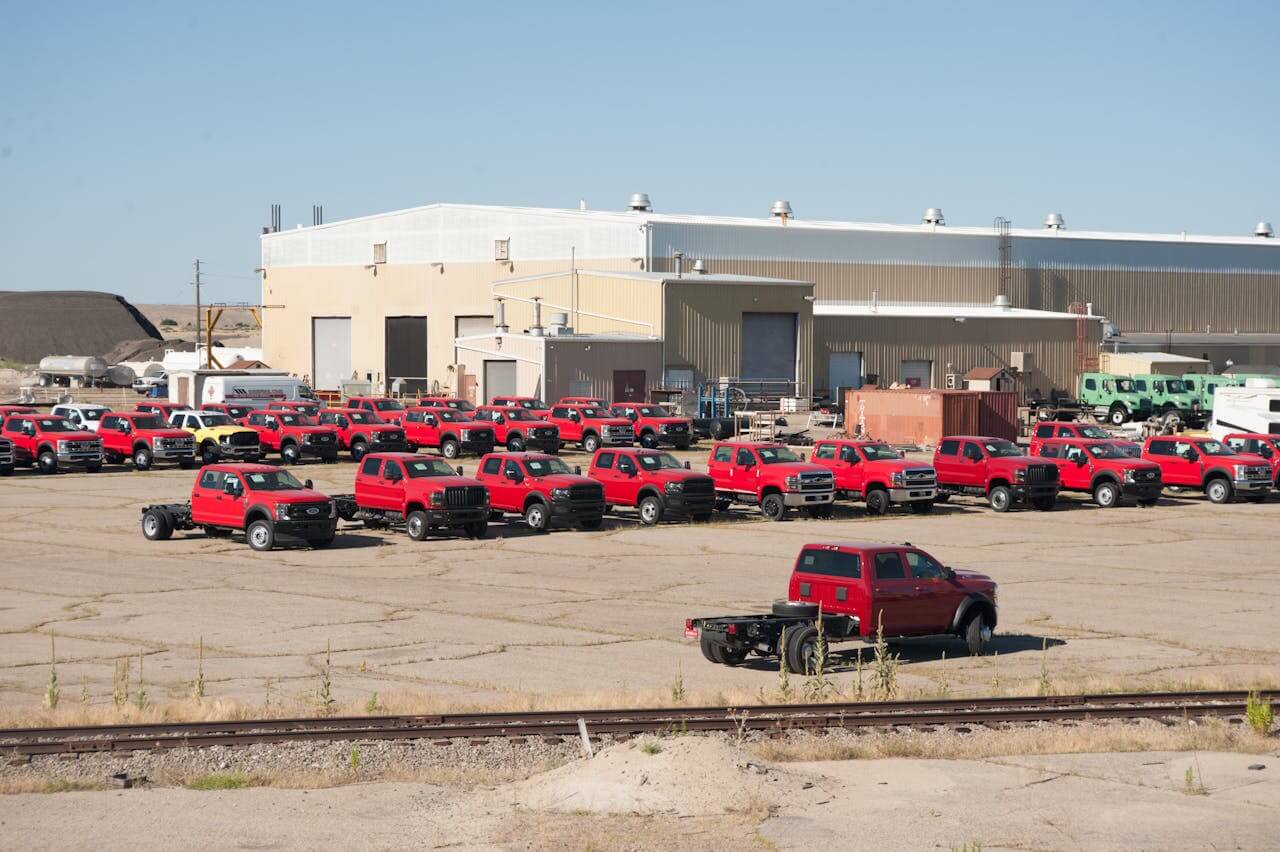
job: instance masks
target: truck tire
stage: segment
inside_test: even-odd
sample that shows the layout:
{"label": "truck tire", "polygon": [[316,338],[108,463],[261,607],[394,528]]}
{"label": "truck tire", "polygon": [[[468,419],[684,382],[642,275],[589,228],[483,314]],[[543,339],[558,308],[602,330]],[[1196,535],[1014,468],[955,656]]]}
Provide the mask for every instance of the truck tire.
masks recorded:
{"label": "truck tire", "polygon": [[733,666],[737,666],[742,664],[750,653],[748,649],[731,649],[727,647],[723,647],[720,652],[725,665]]}
{"label": "truck tire", "polygon": [[427,516],[425,512],[421,510],[415,510],[410,512],[406,519],[406,532],[411,539],[417,541],[421,541],[427,538],[429,526]]}
{"label": "truck tire", "polygon": [[1129,412],[1126,406],[1120,403],[1116,403],[1110,408],[1107,419],[1113,426],[1121,426],[1129,420]]}
{"label": "truck tire", "polygon": [[703,633],[700,637],[700,649],[705,659],[715,664],[724,664],[725,661],[722,655],[723,646],[713,642]]}
{"label": "truck tire", "polygon": [[489,515],[489,521],[494,522],[501,522],[504,518],[504,513],[499,510],[490,510]]}
{"label": "truck tire", "polygon": [[788,671],[803,675],[810,675],[816,670],[818,651],[818,635],[816,627],[810,624],[791,628],[788,632],[786,646]]}
{"label": "truck tire", "polygon": [[1007,486],[999,485],[992,488],[988,495],[989,504],[994,511],[999,512],[1006,512],[1011,508],[1013,501],[1012,494]]}
{"label": "truck tire", "polygon": [[583,437],[582,444],[583,449],[587,452],[593,454],[599,449],[600,443],[599,437],[593,433],[589,433]]}
{"label": "truck tire", "polygon": [[150,449],[146,447],[138,447],[134,452],[132,458],[133,464],[136,470],[141,471],[145,471],[150,469],[153,463],[153,455]]}
{"label": "truck tire", "polygon": [[1094,502],[1101,508],[1112,508],[1119,504],[1121,492],[1116,483],[1109,480],[1105,480],[1098,483],[1095,487],[1093,493]]}
{"label": "truck tire", "polygon": [[487,536],[488,526],[488,521],[477,521],[466,525],[463,530],[467,536],[472,539],[482,539]]}
{"label": "truck tire", "polygon": [[525,524],[532,530],[536,532],[545,532],[549,526],[550,518],[550,514],[549,507],[544,503],[540,501],[535,501],[528,506],[524,513]]}
{"label": "truck tire", "polygon": [[289,443],[282,446],[280,453],[282,464],[287,465],[297,464],[301,458],[301,454],[296,444]]}
{"label": "truck tire", "polygon": [[992,629],[987,623],[985,614],[979,610],[967,620],[963,633],[963,638],[966,644],[970,656],[982,656],[992,637]]}
{"label": "truck tire", "polygon": [[934,504],[933,501],[927,500],[923,500],[910,503],[911,511],[916,514],[928,514],[932,512]]}
{"label": "truck tire", "polygon": [[664,513],[664,505],[662,499],[655,495],[649,494],[640,501],[639,507],[639,515],[642,524],[646,526],[653,526],[657,524],[662,520]]}
{"label": "truck tire", "polygon": [[657,448],[658,444],[656,436],[651,432],[647,432],[640,436],[639,443],[642,448],[651,449]]}
{"label": "truck tire", "polygon": [[726,426],[723,420],[716,418],[711,420],[708,426],[709,437],[715,440],[720,440],[726,437],[729,431]]}
{"label": "truck tire", "polygon": [[890,507],[890,502],[889,495],[881,489],[875,489],[868,492],[865,499],[866,505],[866,512],[870,515],[885,515]]}
{"label": "truck tire", "polygon": [[771,611],[773,615],[783,617],[817,617],[819,610],[818,604],[809,602],[781,600],[775,600],[772,605]]}
{"label": "truck tire", "polygon": [[457,440],[451,438],[443,441],[440,448],[442,457],[452,460],[459,457],[461,450],[460,445]]}
{"label": "truck tire", "polygon": [[362,440],[351,443],[350,452],[353,461],[359,462],[368,453],[368,443]]}
{"label": "truck tire", "polygon": [[1208,482],[1205,487],[1205,491],[1206,495],[1211,502],[1215,504],[1223,504],[1227,503],[1231,500],[1233,490],[1229,481],[1222,477],[1215,477]]}
{"label": "truck tire", "polygon": [[144,514],[142,520],[142,529],[145,539],[152,541],[161,541],[170,539],[174,531],[172,519],[166,511],[158,509],[151,509]]}
{"label": "truck tire", "polygon": [[57,473],[58,467],[58,460],[56,454],[48,450],[44,450],[39,453],[37,457],[37,467],[40,473],[48,475]]}
{"label": "truck tire", "polygon": [[775,522],[783,520],[786,514],[786,507],[785,502],[781,494],[774,493],[770,493],[763,498],[760,505],[762,514],[770,521]]}
{"label": "truck tire", "polygon": [[731,505],[731,501],[726,499],[716,499],[714,506],[714,510],[718,512],[727,512]]}
{"label": "truck tire", "polygon": [[526,446],[525,442],[521,436],[513,433],[508,436],[506,443],[507,450],[511,452],[523,452]]}
{"label": "truck tire", "polygon": [[201,462],[205,466],[217,463],[219,456],[216,446],[211,442],[207,442],[201,446],[200,454]]}
{"label": "truck tire", "polygon": [[263,519],[252,521],[246,531],[246,540],[251,549],[261,552],[269,551],[273,548],[275,541],[274,527],[270,521]]}

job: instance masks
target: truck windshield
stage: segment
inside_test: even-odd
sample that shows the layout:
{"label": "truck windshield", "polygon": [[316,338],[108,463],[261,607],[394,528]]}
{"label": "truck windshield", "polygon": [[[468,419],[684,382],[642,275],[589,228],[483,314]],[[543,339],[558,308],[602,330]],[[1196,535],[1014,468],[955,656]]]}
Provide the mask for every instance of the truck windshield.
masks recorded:
{"label": "truck windshield", "polygon": [[529,475],[539,477],[556,474],[569,474],[570,470],[565,462],[557,458],[544,459],[537,458],[525,460],[525,467]]}
{"label": "truck windshield", "polygon": [[408,478],[418,478],[444,476],[453,476],[457,473],[448,463],[441,459],[425,459],[411,461],[405,464],[406,471]]}
{"label": "truck windshield", "polygon": [[375,424],[381,422],[376,416],[370,412],[364,411],[350,411],[347,416],[352,423],[359,424]]}
{"label": "truck windshield", "polygon": [[1109,433],[1099,427],[1090,425],[1086,425],[1078,428],[1078,434],[1084,438],[1100,440],[1105,440],[1111,437]]}
{"label": "truck windshield", "polygon": [[295,426],[306,425],[306,418],[296,414],[279,412],[275,412],[274,414],[282,425]]}
{"label": "truck windshield", "polygon": [[508,411],[503,412],[509,421],[536,421],[538,418],[533,415],[530,411],[523,408],[513,408]]}
{"label": "truck windshield", "polygon": [[374,401],[374,406],[377,411],[403,411],[404,407],[399,401],[387,399]]}
{"label": "truck windshield", "polygon": [[41,419],[37,421],[39,430],[45,432],[63,432],[80,431],[61,418],[55,418],[53,419]]}
{"label": "truck windshield", "polygon": [[862,447],[862,452],[866,459],[870,461],[890,460],[903,459],[902,455],[888,446],[882,445],[870,445]]}
{"label": "truck windshield", "polygon": [[274,491],[297,490],[303,489],[303,485],[287,471],[281,470],[277,471],[247,473],[244,477],[248,484],[249,489],[255,491]]}
{"label": "truck windshield", "polygon": [[524,409],[541,409],[546,408],[545,404],[540,400],[518,400],[513,402],[515,406]]}
{"label": "truck windshield", "polygon": [[1206,440],[1197,442],[1197,446],[1204,455],[1213,456],[1227,456],[1235,454],[1235,451],[1218,441],[1214,440]]}
{"label": "truck windshield", "polygon": [[1133,385],[1136,390],[1140,392],[1147,392],[1147,384],[1146,380],[1137,379],[1133,381]]}
{"label": "truck windshield", "polygon": [[80,412],[81,417],[86,421],[90,421],[94,422],[99,421],[107,409],[81,409]]}
{"label": "truck windshield", "polygon": [[201,419],[205,428],[221,427],[234,425],[231,418],[228,415],[220,413],[207,414],[202,415]]}
{"label": "truck windshield", "polygon": [[460,412],[453,409],[445,408],[436,412],[439,420],[445,422],[464,422],[470,419]]}
{"label": "truck windshield", "polygon": [[470,412],[475,410],[475,406],[467,400],[450,400],[445,403],[447,407],[465,412]]}
{"label": "truck windshield", "polygon": [[1122,459],[1130,457],[1126,453],[1117,446],[1113,444],[1097,444],[1087,446],[1087,450],[1093,457],[1101,459]]}
{"label": "truck windshield", "polygon": [[582,416],[587,419],[612,418],[612,414],[599,408],[591,406],[584,406],[581,410]]}
{"label": "truck windshield", "polygon": [[247,417],[252,410],[249,406],[229,405],[226,408],[227,416],[230,418],[242,418]]}
{"label": "truck windshield", "polygon": [[1125,393],[1133,393],[1135,389],[1132,381],[1128,379],[1118,379],[1116,382],[1116,388],[1118,392]]}
{"label": "truck windshield", "polygon": [[801,461],[798,456],[789,449],[785,447],[762,447],[758,451],[762,464],[793,463]]}
{"label": "truck windshield", "polygon": [[297,411],[309,417],[314,417],[318,415],[320,409],[318,405],[312,404],[290,406],[293,410]]}
{"label": "truck windshield", "polygon": [[684,469],[681,464],[672,454],[663,452],[665,453],[648,453],[637,455],[639,465],[648,471],[654,471],[662,469]]}
{"label": "truck windshield", "polygon": [[663,417],[670,416],[666,410],[657,406],[642,405],[636,406],[636,410],[640,416],[649,417]]}
{"label": "truck windshield", "polygon": [[1135,443],[1126,442],[1113,444],[1124,456],[1132,458],[1141,458],[1141,446]]}
{"label": "truck windshield", "polygon": [[1190,390],[1182,380],[1174,379],[1165,380],[1166,389],[1168,393],[1186,393]]}
{"label": "truck windshield", "polygon": [[154,415],[146,416],[134,416],[133,423],[136,429],[154,430],[166,428],[159,417]]}
{"label": "truck windshield", "polygon": [[992,457],[1014,457],[1023,455],[1022,449],[1010,441],[1000,440],[983,442],[983,445],[988,455]]}

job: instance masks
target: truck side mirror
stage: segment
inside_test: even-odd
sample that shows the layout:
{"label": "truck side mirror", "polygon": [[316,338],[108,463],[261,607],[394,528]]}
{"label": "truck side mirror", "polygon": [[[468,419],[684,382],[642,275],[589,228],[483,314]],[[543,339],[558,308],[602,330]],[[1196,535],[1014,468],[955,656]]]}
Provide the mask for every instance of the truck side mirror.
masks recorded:
{"label": "truck side mirror", "polygon": [[523,481],[524,476],[519,470],[509,470],[505,472],[506,478],[514,482],[519,483]]}
{"label": "truck side mirror", "polygon": [[463,468],[461,465],[457,465],[455,469],[458,476],[463,476]]}
{"label": "truck side mirror", "polygon": [[577,475],[581,475],[582,471],[581,466],[575,466],[574,469],[574,473]]}
{"label": "truck side mirror", "polygon": [[1259,453],[1263,458],[1271,458],[1274,454],[1272,448],[1264,444],[1260,446]]}
{"label": "truck side mirror", "polygon": [[1079,455],[1074,457],[1074,462],[1076,465],[1081,467],[1085,465],[1087,460],[1083,455]]}
{"label": "truck side mirror", "polygon": [[313,481],[310,479],[306,479],[303,484],[305,489],[312,490],[314,487]]}
{"label": "truck side mirror", "polygon": [[805,453],[801,453],[799,456],[801,462],[803,462],[807,461],[807,458]]}
{"label": "truck side mirror", "polygon": [[1188,448],[1183,454],[1184,459],[1189,462],[1195,462],[1199,460],[1199,454],[1194,448]]}
{"label": "truck side mirror", "polygon": [[235,480],[224,480],[223,487],[223,492],[228,495],[235,496],[239,494],[239,482]]}
{"label": "truck side mirror", "polygon": [[684,465],[684,469],[689,470],[691,469],[691,465],[689,461],[685,461],[683,467]]}
{"label": "truck side mirror", "polygon": [[954,569],[949,566],[943,566],[944,576],[948,579],[954,579],[956,575]]}

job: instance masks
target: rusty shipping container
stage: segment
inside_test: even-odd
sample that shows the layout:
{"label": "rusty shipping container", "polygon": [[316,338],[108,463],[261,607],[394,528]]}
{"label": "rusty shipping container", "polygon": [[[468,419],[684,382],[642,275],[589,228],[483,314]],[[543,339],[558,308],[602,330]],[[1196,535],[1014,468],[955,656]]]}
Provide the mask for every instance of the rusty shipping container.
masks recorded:
{"label": "rusty shipping container", "polygon": [[[895,390],[848,390],[845,399],[845,432],[851,436],[863,436],[896,444],[935,446],[944,435],[980,434],[982,422],[982,392],[923,389],[899,389]],[[1002,397],[1011,394],[993,393],[992,396]]]}
{"label": "rusty shipping container", "polygon": [[1010,391],[979,391],[979,435],[1003,438],[1013,441],[1018,437],[1019,429],[1017,414],[1019,393]]}

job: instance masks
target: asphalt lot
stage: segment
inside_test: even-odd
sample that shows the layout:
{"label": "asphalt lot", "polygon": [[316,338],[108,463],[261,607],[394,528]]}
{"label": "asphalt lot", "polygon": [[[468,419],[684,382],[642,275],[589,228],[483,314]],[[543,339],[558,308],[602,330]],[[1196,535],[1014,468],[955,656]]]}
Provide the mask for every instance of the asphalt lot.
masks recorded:
{"label": "asphalt lot", "polygon": [[[995,657],[968,659],[958,641],[916,640],[902,644],[901,686],[908,690],[946,689],[958,693],[1033,687],[1044,668],[1054,685],[1171,684],[1191,679],[1210,685],[1280,680],[1274,647],[1280,571],[1273,548],[1280,501],[1214,507],[1199,496],[1168,497],[1155,507],[1100,510],[1074,496],[1052,513],[1023,511],[998,516],[976,500],[954,500],[927,517],[901,513],[868,520],[859,507],[842,506],[831,521],[799,519],[772,525],[745,508],[703,526],[675,523],[642,529],[630,514],[614,514],[599,532],[556,531],[536,536],[518,523],[490,525],[489,539],[412,542],[403,532],[344,527],[331,549],[253,553],[240,538],[212,540],[197,532],[150,544],[139,532],[140,506],[186,499],[194,474],[172,468],[138,473],[117,466],[98,473],[42,477],[24,469],[0,484],[0,710],[38,709],[49,677],[50,633],[54,633],[63,701],[76,701],[85,687],[92,704],[110,704],[117,660],[142,654],[149,699],[160,703],[189,696],[202,640],[206,696],[254,703],[312,695],[327,644],[332,645],[332,690],[339,701],[412,692],[436,701],[476,704],[507,703],[528,696],[663,692],[679,677],[690,694],[751,694],[777,686],[777,668],[760,662],[735,669],[708,664],[682,633],[685,617],[758,610],[783,594],[794,554],[806,542],[842,540],[910,541],[955,567],[986,570],[1002,585]],[[304,464],[295,472],[331,493],[351,492],[355,465]],[[850,690],[854,673],[852,655],[835,658],[836,685]],[[586,464],[584,454],[567,454],[569,464]]]}

